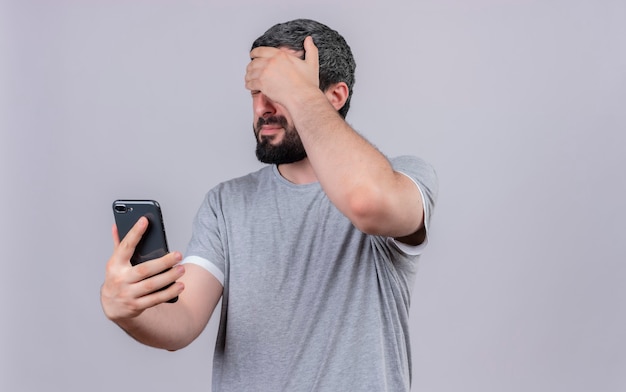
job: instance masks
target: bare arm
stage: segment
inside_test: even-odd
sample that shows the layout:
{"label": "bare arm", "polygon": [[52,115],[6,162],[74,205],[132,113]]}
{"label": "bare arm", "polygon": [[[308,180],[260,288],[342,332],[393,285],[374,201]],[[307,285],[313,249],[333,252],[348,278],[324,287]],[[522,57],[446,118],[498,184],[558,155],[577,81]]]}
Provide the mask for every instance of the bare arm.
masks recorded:
{"label": "bare arm", "polygon": [[349,126],[336,111],[344,105],[348,95],[348,89],[345,83],[337,83],[323,93],[319,88],[318,50],[310,37],[305,40],[305,60],[275,48],[256,48],[250,53],[253,60],[248,67],[245,86],[252,91],[259,91],[284,108],[291,116],[307,152],[308,158],[317,178],[333,204],[352,221],[355,226],[366,233],[401,238],[404,242],[416,244],[423,240],[423,213],[421,195],[414,183],[404,175],[394,171],[386,158],[373,146]]}
{"label": "bare arm", "polygon": [[[147,220],[142,217],[121,242],[118,237],[117,228],[113,228],[114,251],[106,266],[105,281],[101,289],[101,302],[105,315],[138,341],[150,346],[171,350],[176,350],[184,347],[190,343],[202,332],[222,294],[222,286],[209,272],[195,265],[177,265],[182,256],[177,252],[132,267],[129,261],[134,249],[147,227]],[[164,303],[179,294],[179,299],[175,304]],[[153,291],[179,280],[166,290],[155,292]],[[172,269],[160,275],[154,275],[172,267]]]}
{"label": "bare arm", "polygon": [[421,195],[414,183],[404,175],[393,170],[388,160],[373,146],[349,126],[337,112],[330,101],[323,96],[311,94],[300,98],[302,103],[293,105],[292,111],[295,123],[317,177],[326,193],[336,206],[362,231],[370,234],[397,237],[404,237],[417,232],[422,227],[423,215]]}

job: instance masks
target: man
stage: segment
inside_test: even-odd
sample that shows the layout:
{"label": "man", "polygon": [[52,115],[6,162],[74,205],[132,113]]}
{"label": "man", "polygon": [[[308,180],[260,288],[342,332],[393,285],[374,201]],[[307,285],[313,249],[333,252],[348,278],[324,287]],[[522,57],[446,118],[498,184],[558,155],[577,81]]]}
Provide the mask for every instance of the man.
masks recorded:
{"label": "man", "polygon": [[[104,313],[138,341],[172,351],[190,344],[203,330],[221,297],[223,301],[213,369],[213,391],[409,391],[411,378],[411,362],[408,329],[409,303],[418,257],[426,243],[427,227],[436,194],[436,177],[431,167],[416,157],[400,157],[390,161],[345,122],[353,87],[355,64],[349,47],[340,35],[326,26],[310,20],[296,20],[274,26],[253,43],[244,83],[252,96],[258,158],[269,165],[254,173],[218,185],[208,193],[197,214],[184,262],[178,251],[131,268],[129,259],[148,223],[143,217],[121,243],[114,227],[115,250],[108,263],[101,295]],[[163,303],[178,294],[180,298],[176,304]],[[156,289],[176,281],[169,289],[154,293]],[[167,273],[154,275],[171,267]]]}

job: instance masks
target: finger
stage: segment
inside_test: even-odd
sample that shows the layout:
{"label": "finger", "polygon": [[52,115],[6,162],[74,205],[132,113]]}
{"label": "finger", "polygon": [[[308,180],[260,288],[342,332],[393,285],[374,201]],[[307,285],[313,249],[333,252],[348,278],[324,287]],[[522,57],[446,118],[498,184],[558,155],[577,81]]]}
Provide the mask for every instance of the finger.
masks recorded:
{"label": "finger", "polygon": [[119,233],[116,224],[113,224],[112,229],[112,236],[114,244],[114,248],[116,248],[118,247],[120,242],[119,237]]}
{"label": "finger", "polygon": [[136,291],[135,296],[138,298],[148,295],[165,287],[175,282],[184,275],[185,270],[183,265],[178,265],[160,274],[151,277],[137,283],[134,288]]}
{"label": "finger", "polygon": [[245,80],[246,84],[258,78],[259,70],[260,70],[260,66],[257,60],[257,62],[251,61],[246,68]]}
{"label": "finger", "polygon": [[250,91],[253,92],[260,92],[261,90],[261,85],[258,79],[246,79],[245,84],[245,88]]}
{"label": "finger", "polygon": [[315,66],[318,67],[319,61],[319,54],[317,46],[315,45],[312,36],[307,36],[304,41],[305,59],[306,62]]}
{"label": "finger", "polygon": [[262,73],[266,66],[266,59],[257,59],[256,61],[252,61],[248,66],[246,70],[246,74],[244,80],[245,84],[245,88],[251,91],[262,90],[261,77]]}
{"label": "finger", "polygon": [[182,255],[178,252],[172,252],[160,258],[141,263],[132,267],[131,278],[131,282],[139,282],[158,274],[178,264],[182,259]]}
{"label": "finger", "polygon": [[119,252],[120,259],[126,262],[130,259],[137,245],[141,239],[143,235],[147,229],[149,223],[146,217],[140,217],[139,219],[131,229],[126,235],[120,242],[118,247],[116,248],[116,252]]}
{"label": "finger", "polygon": [[252,61],[253,60],[259,58],[266,58],[271,57],[277,53],[275,52],[281,51],[277,48],[271,47],[265,47],[262,46],[254,48],[250,53],[250,57]]}
{"label": "finger", "polygon": [[177,282],[173,284],[173,285],[162,291],[153,292],[147,295],[141,297],[136,300],[136,304],[138,308],[143,309],[147,309],[149,308],[165,302],[181,294],[186,286],[181,282]]}

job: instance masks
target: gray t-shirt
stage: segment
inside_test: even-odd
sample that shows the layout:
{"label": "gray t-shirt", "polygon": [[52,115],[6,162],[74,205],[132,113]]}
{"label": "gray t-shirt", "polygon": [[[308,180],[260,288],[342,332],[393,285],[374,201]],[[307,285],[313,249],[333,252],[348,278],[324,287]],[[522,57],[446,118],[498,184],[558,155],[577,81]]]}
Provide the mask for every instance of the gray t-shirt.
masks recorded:
{"label": "gray t-shirt", "polygon": [[[268,166],[248,175],[219,184],[208,193],[193,222],[193,233],[184,262],[202,265],[224,285],[220,325],[216,345],[213,370],[213,391],[410,391],[411,363],[408,321],[410,298],[419,256],[425,244],[415,247],[399,244],[394,239],[363,234],[330,202],[319,183],[296,185],[285,180],[274,166]],[[391,160],[394,169],[412,178],[423,195],[427,229],[437,190],[437,180],[433,169],[421,159],[405,156]]]}

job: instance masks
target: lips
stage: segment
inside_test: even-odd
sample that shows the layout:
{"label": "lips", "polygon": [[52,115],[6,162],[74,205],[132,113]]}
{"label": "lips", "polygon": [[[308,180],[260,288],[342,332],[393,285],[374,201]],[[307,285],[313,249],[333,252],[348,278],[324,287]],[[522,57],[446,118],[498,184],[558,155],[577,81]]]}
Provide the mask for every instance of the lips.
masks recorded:
{"label": "lips", "polygon": [[281,126],[277,125],[265,125],[260,128],[260,129],[258,133],[261,135],[265,136],[274,135],[283,129]]}
{"label": "lips", "polygon": [[271,116],[266,118],[262,117],[258,119],[256,125],[256,129],[271,128],[286,128],[288,124],[287,119],[283,116]]}
{"label": "lips", "polygon": [[274,142],[273,141],[278,138],[285,133],[288,128],[288,122],[284,116],[272,116],[268,117],[264,117],[258,118],[255,129],[256,135],[259,141],[265,140]]}

